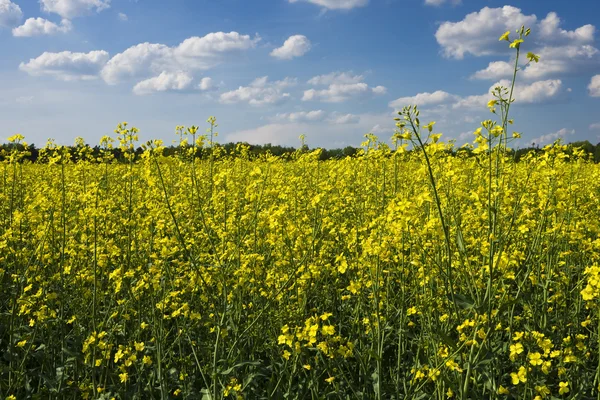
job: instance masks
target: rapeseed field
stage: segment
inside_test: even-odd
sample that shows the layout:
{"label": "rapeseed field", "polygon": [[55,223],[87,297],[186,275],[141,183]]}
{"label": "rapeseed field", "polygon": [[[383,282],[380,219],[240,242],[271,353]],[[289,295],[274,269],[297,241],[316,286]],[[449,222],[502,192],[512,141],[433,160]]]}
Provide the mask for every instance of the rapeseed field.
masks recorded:
{"label": "rapeseed field", "polygon": [[[298,151],[291,156],[252,156],[241,143],[231,154],[214,145],[216,119],[210,118],[208,134],[199,135],[197,127],[176,127],[180,145],[177,156],[163,156],[164,144],[156,140],[145,143],[137,156],[138,130],[123,122],[116,128],[117,139],[102,138],[99,158],[80,139],[73,152],[50,141],[35,164],[23,160],[28,150],[19,134],[10,139],[17,144],[0,165],[0,394],[7,399],[222,399],[372,399],[587,399],[600,397],[600,168],[581,151],[557,142],[516,162],[508,145],[520,134],[510,132],[511,88],[498,88],[488,106],[497,121],[487,120],[474,133],[472,145],[458,149],[434,132],[434,123],[422,124],[417,107],[405,107],[397,117],[398,131],[391,146],[368,134],[360,155],[320,162],[319,151]],[[517,51],[529,31],[522,28],[512,42],[508,32],[502,36]],[[122,149],[124,162],[113,159],[112,146]],[[528,62],[538,62],[536,54],[527,54]]]}

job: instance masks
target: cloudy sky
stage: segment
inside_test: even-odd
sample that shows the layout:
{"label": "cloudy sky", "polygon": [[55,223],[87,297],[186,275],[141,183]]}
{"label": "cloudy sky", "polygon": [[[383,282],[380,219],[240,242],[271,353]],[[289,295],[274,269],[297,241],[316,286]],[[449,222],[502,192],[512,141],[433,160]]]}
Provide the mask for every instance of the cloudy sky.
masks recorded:
{"label": "cloudy sky", "polygon": [[386,140],[394,133],[394,111],[409,103],[420,105],[422,120],[437,120],[436,129],[460,144],[471,141],[480,121],[491,117],[485,105],[490,98],[489,90],[498,83],[507,84],[515,52],[497,38],[504,32],[524,25],[533,29],[522,50],[540,54],[540,62],[522,69],[516,88],[515,129],[524,134],[517,146],[549,143],[556,139],[600,141],[600,52],[596,41],[600,24],[600,0],[495,1],[491,0],[0,0],[0,142],[15,133],[23,133],[28,141],[42,147],[48,137],[69,145],[79,135],[93,145],[122,120],[141,128],[141,139],[159,138],[171,143],[176,125],[206,125],[207,116],[215,115],[219,122],[219,142],[237,141],[299,145],[298,135],[305,134],[309,145],[331,147],[358,146],[369,131]]}

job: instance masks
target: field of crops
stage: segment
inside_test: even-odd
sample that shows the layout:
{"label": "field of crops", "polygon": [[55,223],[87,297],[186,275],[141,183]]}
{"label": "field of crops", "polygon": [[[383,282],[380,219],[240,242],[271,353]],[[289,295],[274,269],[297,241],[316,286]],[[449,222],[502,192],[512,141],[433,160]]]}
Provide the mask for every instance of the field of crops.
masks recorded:
{"label": "field of crops", "polygon": [[[138,131],[122,123],[116,128],[122,159],[115,161],[111,137],[102,138],[99,154],[80,140],[71,148],[48,143],[35,164],[26,160],[27,148],[18,134],[0,164],[0,397],[4,399],[284,399],[588,399],[600,397],[600,168],[582,150],[556,143],[516,161],[508,146],[519,133],[508,134],[512,88],[498,88],[488,106],[500,121],[484,121],[474,133],[474,144],[458,150],[433,133],[433,123],[421,124],[416,106],[401,110],[391,147],[369,134],[358,155],[320,162],[319,151],[303,148],[288,156],[252,156],[244,144],[229,153],[213,143],[215,120],[210,117],[210,135],[197,136],[197,127],[176,127],[181,143],[175,155],[166,157],[161,141],[148,141],[137,155]],[[518,39],[509,44],[517,50],[528,30],[521,28]]]}
{"label": "field of crops", "polygon": [[[368,152],[357,157],[321,162],[316,153],[299,152],[290,158],[247,159],[241,147],[237,155],[216,154],[201,161],[184,152],[178,157],[162,157],[156,146],[148,148],[139,161],[114,163],[108,157],[91,163],[82,148],[79,162],[72,162],[60,146],[45,151],[48,163],[17,163],[15,158],[2,163],[0,185],[0,277],[2,281],[0,333],[0,392],[15,398],[303,398],[551,398],[597,396],[599,365],[598,296],[600,292],[600,167],[558,145],[517,163],[494,152],[468,157],[447,155],[441,143],[426,145],[427,153],[395,151],[370,141]],[[430,181],[426,153],[436,189]]]}

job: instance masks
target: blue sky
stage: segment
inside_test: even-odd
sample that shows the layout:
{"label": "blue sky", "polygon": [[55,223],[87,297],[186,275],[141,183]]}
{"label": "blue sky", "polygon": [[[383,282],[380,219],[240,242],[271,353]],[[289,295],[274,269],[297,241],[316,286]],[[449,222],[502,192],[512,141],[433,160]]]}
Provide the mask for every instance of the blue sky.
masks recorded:
{"label": "blue sky", "polygon": [[494,117],[486,109],[490,88],[508,78],[514,54],[498,37],[506,30],[514,31],[523,24],[533,29],[522,49],[540,54],[540,63],[523,68],[517,82],[514,129],[524,134],[516,146],[551,143],[554,139],[600,141],[600,51],[596,42],[600,20],[600,2],[595,0],[547,1],[443,0],[0,0],[0,142],[15,133],[22,133],[28,142],[43,146],[48,138],[70,145],[78,135],[94,146],[103,134],[111,134],[118,122],[125,121],[141,129],[141,141],[159,137],[169,144],[174,138],[175,125],[204,125],[211,114],[219,120],[219,142],[237,141],[299,145],[298,135],[305,134],[309,145],[331,147],[358,146],[369,131],[386,140],[394,133],[394,111],[406,104],[419,104],[422,120],[437,120],[436,129],[459,144],[470,141],[481,120]]}

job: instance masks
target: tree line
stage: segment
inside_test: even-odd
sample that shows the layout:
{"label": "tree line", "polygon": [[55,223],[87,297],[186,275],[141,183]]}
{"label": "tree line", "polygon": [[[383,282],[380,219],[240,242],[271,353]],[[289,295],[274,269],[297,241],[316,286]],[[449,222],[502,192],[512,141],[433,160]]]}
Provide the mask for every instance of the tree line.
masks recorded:
{"label": "tree line", "polygon": [[[313,148],[304,145],[299,148],[288,146],[274,145],[269,143],[260,145],[242,142],[221,144],[214,143],[212,147],[197,147],[196,152],[196,158],[209,158],[211,153],[234,155],[240,153],[241,144],[245,149],[245,153],[251,158],[256,158],[267,155],[282,157],[289,156],[300,151],[311,151],[320,149],[320,160],[329,160],[355,156],[359,154],[361,147],[347,146],[343,148],[328,149],[319,147]],[[41,149],[31,144],[25,149],[22,144],[6,143],[0,145],[0,161],[7,159],[10,153],[15,150],[28,152],[21,159],[37,162],[43,161],[40,156]],[[583,150],[596,163],[600,163],[600,143],[593,145],[588,140],[569,143],[569,148]],[[107,150],[99,146],[89,147],[86,153],[92,160],[101,158],[103,153],[110,152],[116,161],[125,161],[123,151],[117,147]],[[517,162],[525,155],[531,153],[539,153],[543,151],[541,147],[529,147],[509,150]],[[181,146],[167,146],[162,153],[166,156],[175,156],[181,153]],[[81,148],[77,146],[65,146],[68,150],[73,162],[77,161]],[[454,154],[463,153],[470,154],[471,150],[467,148],[458,148],[448,152]],[[136,155],[141,155],[144,151],[142,147],[137,147],[135,151]]]}

